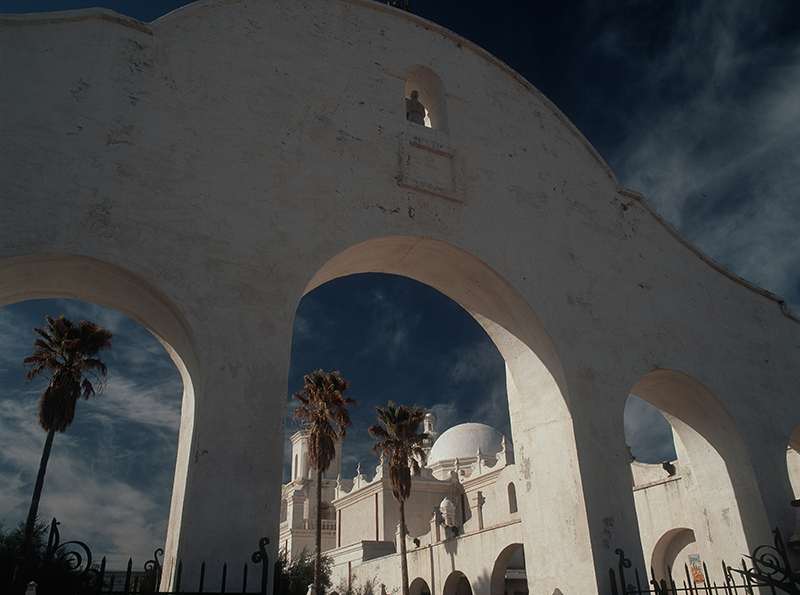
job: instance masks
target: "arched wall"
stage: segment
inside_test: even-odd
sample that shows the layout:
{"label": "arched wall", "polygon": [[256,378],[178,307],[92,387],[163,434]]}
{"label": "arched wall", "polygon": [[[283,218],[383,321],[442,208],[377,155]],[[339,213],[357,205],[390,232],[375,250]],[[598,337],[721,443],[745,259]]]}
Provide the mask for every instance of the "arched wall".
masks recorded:
{"label": "arched wall", "polygon": [[418,577],[413,579],[409,585],[409,591],[410,595],[430,595],[431,591],[426,581],[422,577]]}
{"label": "arched wall", "polygon": [[684,480],[693,505],[694,527],[706,540],[706,556],[714,555],[721,559],[733,559],[744,551],[751,551],[758,545],[769,541],[769,528],[751,462],[737,426],[715,395],[699,382],[684,373],[663,369],[647,373],[634,385],[630,392],[652,404],[663,413],[672,426],[676,437],[676,450],[685,470]]}
{"label": "arched wall", "polygon": [[695,534],[690,528],[682,527],[676,527],[663,534],[656,543],[651,554],[651,567],[657,580],[669,580],[670,576],[677,581],[684,576],[683,571],[683,564],[688,564],[688,560],[679,560],[677,567],[675,563],[681,553],[689,546],[695,542]]}
{"label": "arched wall", "polygon": [[[564,379],[559,359],[552,341],[536,314],[512,286],[484,263],[463,250],[442,242],[413,236],[393,236],[373,239],[350,247],[325,263],[313,277],[306,288],[307,292],[336,277],[365,272],[379,272],[403,275],[429,285],[457,302],[475,317],[495,343],[506,362],[508,397],[516,464],[522,469],[524,482],[517,489],[517,500],[527,535],[537,536],[526,544],[528,571],[551,577],[561,576],[563,556],[568,556],[579,566],[584,563],[583,572],[572,573],[580,582],[592,576],[590,540],[579,468],[574,464],[578,457],[566,395],[562,390]],[[538,481],[536,475],[555,468],[560,472],[548,474],[548,482]]]}
{"label": "arched wall", "polygon": [[[522,521],[533,544],[530,559],[549,544],[560,553],[536,572],[541,591],[592,593],[605,587],[615,548],[639,549],[621,421],[628,390],[644,373],[667,366],[682,371],[711,388],[739,430],[771,523],[785,525],[790,518],[785,446],[800,417],[796,370],[800,328],[775,297],[729,274],[670,229],[638,194],[624,189],[585,138],[540,92],[498,60],[459,36],[412,14],[369,0],[270,1],[202,0],[146,25],[106,11],[0,18],[0,114],[0,176],[4,181],[0,263],[40,253],[89,256],[146,283],[171,306],[186,328],[170,335],[170,319],[153,325],[132,307],[124,311],[154,330],[179,353],[193,383],[195,410],[183,510],[178,547],[198,566],[248,559],[260,537],[277,535],[281,468],[284,418],[275,414],[287,382],[293,316],[303,292],[335,276],[370,270],[405,274],[439,289],[472,312],[494,339],[506,362],[511,420],[521,481],[516,484]],[[447,130],[423,128],[405,121],[402,94],[415,66],[431,69],[446,90]],[[750,516],[764,515],[757,498],[747,498]],[[181,344],[181,332],[194,343],[195,363]],[[554,505],[551,488],[569,496],[565,507]],[[582,568],[565,577],[561,558]],[[744,460],[736,449],[722,454],[727,462]],[[136,285],[111,275],[108,285]],[[96,275],[96,294],[110,291]],[[752,488],[735,483],[737,497]]]}
{"label": "arched wall", "polygon": [[524,545],[517,543],[508,546],[499,553],[496,559],[491,573],[490,582],[490,595],[505,595],[505,575],[509,562],[518,549]]}
{"label": "arched wall", "polygon": [[191,481],[189,464],[195,412],[195,400],[202,397],[202,376],[192,331],[175,306],[171,304],[154,288],[146,282],[120,267],[90,257],[61,254],[33,254],[27,256],[8,258],[0,261],[0,306],[27,300],[47,298],[66,298],[91,302],[114,309],[137,321],[148,330],[162,343],[180,371],[184,385],[177,456],[165,553],[165,560],[179,556],[179,535],[183,514],[186,485]]}

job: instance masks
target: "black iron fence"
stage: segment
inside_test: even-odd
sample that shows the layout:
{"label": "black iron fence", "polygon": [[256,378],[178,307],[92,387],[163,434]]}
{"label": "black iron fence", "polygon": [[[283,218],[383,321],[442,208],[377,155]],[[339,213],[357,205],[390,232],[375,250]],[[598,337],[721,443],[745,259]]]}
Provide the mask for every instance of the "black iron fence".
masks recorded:
{"label": "black iron fence", "polygon": [[[134,570],[132,558],[128,560],[127,570],[119,572],[107,571],[105,557],[96,565],[89,547],[85,543],[76,540],[60,543],[58,521],[54,518],[51,524],[47,547],[42,566],[43,571],[56,568],[61,570],[68,579],[70,586],[69,592],[75,595],[113,595],[140,593],[164,593],[168,595],[220,595],[226,593],[255,593],[266,594],[269,576],[269,564],[266,549],[270,539],[264,537],[260,539],[257,550],[251,556],[252,565],[261,565],[260,572],[250,572],[247,562],[243,565],[241,584],[228,584],[228,563],[222,564],[219,590],[205,590],[207,576],[205,561],[201,565],[197,582],[192,581],[193,586],[197,584],[197,590],[186,590],[181,587],[184,574],[182,560],[177,563],[173,589],[168,592],[159,591],[163,568],[162,560],[163,552],[161,548],[155,550],[153,558],[145,563],[142,570]],[[274,571],[274,581],[279,585],[281,568],[276,560]]]}
{"label": "black iron fence", "polygon": [[612,595],[643,595],[647,594],[660,595],[689,595],[716,594],[734,595],[738,593],[744,593],[748,595],[767,594],[776,595],[786,593],[792,595],[800,595],[800,576],[791,570],[784,543],[777,527],[774,532],[774,545],[763,545],[756,548],[750,556],[744,556],[739,568],[728,566],[723,560],[719,582],[713,580],[705,564],[684,565],[683,576],[673,579],[673,569],[667,568],[667,579],[657,579],[655,573],[651,567],[649,581],[646,574],[642,578],[636,568],[631,571],[632,564],[621,549],[614,550],[619,557],[617,569],[609,568],[609,575]]}

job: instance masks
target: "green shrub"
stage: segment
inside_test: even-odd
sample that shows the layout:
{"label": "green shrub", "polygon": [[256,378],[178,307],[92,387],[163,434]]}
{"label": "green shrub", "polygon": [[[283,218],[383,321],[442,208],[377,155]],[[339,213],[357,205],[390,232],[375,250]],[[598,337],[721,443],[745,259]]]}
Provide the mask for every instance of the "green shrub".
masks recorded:
{"label": "green shrub", "polygon": [[[279,560],[282,574],[281,583],[281,595],[306,595],[309,585],[314,583],[314,555],[304,548],[298,555],[290,559],[286,550],[282,550],[279,555]],[[329,591],[332,559],[323,554],[322,559],[321,580],[322,592],[316,595],[323,595]]]}

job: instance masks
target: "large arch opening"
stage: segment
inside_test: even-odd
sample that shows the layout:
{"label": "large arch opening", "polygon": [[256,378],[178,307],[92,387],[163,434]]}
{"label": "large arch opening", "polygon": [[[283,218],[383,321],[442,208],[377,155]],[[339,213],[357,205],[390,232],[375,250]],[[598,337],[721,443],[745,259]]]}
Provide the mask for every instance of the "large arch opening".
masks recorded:
{"label": "large arch opening", "polygon": [[[737,428],[731,417],[714,395],[698,381],[681,372],[663,369],[650,372],[639,379],[630,392],[655,407],[668,421],[673,431],[676,462],[668,461],[661,465],[641,465],[634,462],[632,467],[635,499],[644,554],[647,562],[663,570],[667,563],[680,564],[689,560],[666,559],[684,550],[687,543],[693,543],[692,555],[707,563],[709,568],[717,568],[723,559],[733,559],[770,539],[766,518],[750,460]],[[696,541],[686,542],[690,533]]]}
{"label": "large arch opening", "polygon": [[[291,472],[294,459],[306,448],[307,435],[293,415],[298,402],[290,396],[303,387],[303,376],[313,370],[337,371],[352,384],[347,396],[357,400],[357,406],[348,408],[352,425],[329,468],[323,475],[323,500],[332,501],[346,493],[352,494],[341,507],[334,502],[337,536],[323,547],[348,547],[363,540],[392,541],[398,510],[391,497],[379,496],[376,515],[373,501],[368,512],[353,491],[378,478],[379,459],[369,450],[374,442],[367,429],[377,422],[375,406],[385,407],[388,401],[408,406],[417,405],[430,410],[424,424],[440,436],[456,426],[476,422],[498,431],[512,447],[504,360],[482,326],[458,304],[431,287],[404,276],[381,273],[361,273],[333,279],[306,294],[296,310],[290,367],[284,450],[283,499],[299,512],[303,500],[302,518],[287,514],[280,525],[280,541],[291,557],[314,546],[305,527],[315,525],[315,473],[299,478]],[[406,506],[409,547],[416,547],[431,537],[430,509],[440,504],[445,492],[437,498],[424,493],[430,486],[413,491]],[[475,517],[464,494],[451,495],[459,525]],[[460,453],[459,468],[463,474],[470,474],[476,451],[467,449]],[[494,465],[500,453],[484,449],[485,464]],[[440,463],[435,472],[431,466],[424,477],[443,473]]]}
{"label": "large arch opening", "polygon": [[353,425],[342,444],[341,462],[335,458],[325,477],[335,481],[340,471],[343,479],[354,478],[359,462],[365,475],[371,476],[378,459],[366,449],[370,444],[366,429],[376,422],[374,406],[385,406],[387,402],[426,407],[433,415],[434,431],[440,435],[452,426],[471,421],[486,424],[511,439],[504,360],[481,325],[459,305],[433,288],[403,276],[378,273],[362,273],[334,279],[306,294],[296,312],[287,403],[287,433],[284,452],[284,483],[297,477],[292,471],[293,461],[303,449],[296,444],[301,438],[293,417],[297,401],[290,396],[302,387],[304,374],[319,368],[338,371],[353,385],[347,396],[357,399],[358,405],[349,409]]}
{"label": "large arch opening", "polygon": [[[524,469],[523,478],[516,489],[521,518],[528,534],[537,536],[536,543],[524,544],[532,552],[529,558],[540,560],[539,564],[551,565],[542,573],[554,577],[552,588],[566,586],[558,561],[566,555],[579,560],[583,571],[572,573],[575,589],[593,589],[595,574],[592,559],[583,554],[591,549],[580,475],[576,465],[577,453],[564,374],[554,345],[538,316],[512,285],[478,258],[444,242],[409,236],[375,238],[348,248],[320,266],[305,288],[305,294],[334,279],[362,273],[386,273],[408,277],[433,288],[450,298],[473,316],[495,344],[505,362],[506,382],[512,439],[515,447],[516,464]],[[558,468],[561,472],[549,475],[547,482],[533,480],[534,470]]]}
{"label": "large arch opening", "polygon": [[187,482],[190,478],[189,462],[195,415],[195,403],[199,389],[200,367],[191,329],[176,308],[151,285],[122,268],[100,260],[83,256],[60,254],[37,254],[11,258],[0,261],[0,278],[4,279],[0,287],[0,306],[28,300],[52,298],[64,298],[89,302],[115,310],[133,319],[155,336],[164,347],[180,373],[183,385],[177,455],[172,492],[165,550],[165,581],[172,573],[174,564],[179,554],[179,541]]}

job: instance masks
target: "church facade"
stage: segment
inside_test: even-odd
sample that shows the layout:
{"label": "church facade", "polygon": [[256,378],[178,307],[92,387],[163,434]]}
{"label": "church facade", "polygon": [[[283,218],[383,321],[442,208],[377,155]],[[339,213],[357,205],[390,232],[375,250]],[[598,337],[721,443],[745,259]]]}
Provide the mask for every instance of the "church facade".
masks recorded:
{"label": "church facade", "polygon": [[[469,595],[482,592],[494,595],[527,595],[530,591],[525,563],[524,536],[517,499],[517,485],[521,482],[511,443],[495,429],[480,423],[467,423],[454,426],[439,436],[434,427],[435,417],[428,413],[425,419],[426,465],[412,480],[412,493],[405,503],[406,533],[401,534],[397,505],[392,495],[384,460],[367,477],[360,463],[353,479],[342,479],[340,451],[323,477],[322,508],[322,549],[331,560],[333,590],[400,584],[399,539],[406,539],[411,595]],[[684,567],[691,567],[698,584],[721,578],[703,574],[717,560],[718,547],[710,536],[692,528],[702,526],[704,511],[719,496],[700,487],[679,438],[675,440],[678,459],[660,464],[637,463],[631,456],[631,481],[645,562],[657,580],[683,577]],[[283,486],[279,546],[291,557],[315,551],[315,471],[307,465],[307,430],[292,435],[292,479]],[[794,465],[797,453],[790,448],[789,458]],[[789,541],[800,546],[795,535]]]}

